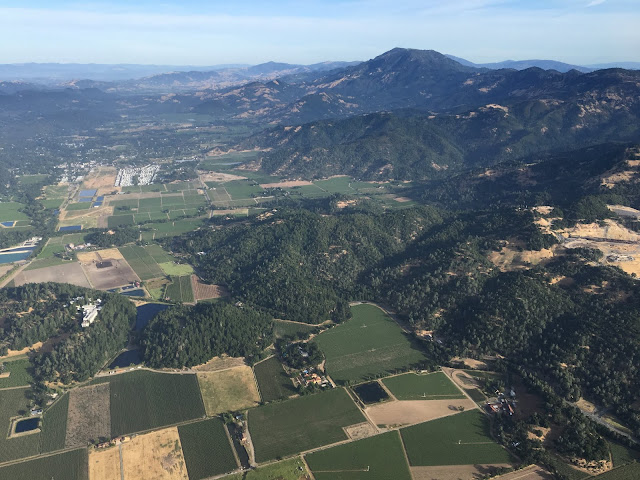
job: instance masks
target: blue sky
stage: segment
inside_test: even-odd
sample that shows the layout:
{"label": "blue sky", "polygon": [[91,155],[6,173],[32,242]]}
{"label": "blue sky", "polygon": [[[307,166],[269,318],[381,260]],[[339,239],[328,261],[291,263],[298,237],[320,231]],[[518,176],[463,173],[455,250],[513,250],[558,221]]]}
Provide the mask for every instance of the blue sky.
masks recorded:
{"label": "blue sky", "polygon": [[619,61],[640,61],[640,0],[307,0],[293,1],[255,0],[223,1],[217,0],[80,2],[63,0],[35,1],[3,0],[0,4],[0,63],[35,62],[122,63],[210,65],[228,63],[259,63],[271,60],[295,63],[311,63],[329,60],[366,60],[397,46],[436,50],[480,62],[514,59],[553,59],[579,64]]}

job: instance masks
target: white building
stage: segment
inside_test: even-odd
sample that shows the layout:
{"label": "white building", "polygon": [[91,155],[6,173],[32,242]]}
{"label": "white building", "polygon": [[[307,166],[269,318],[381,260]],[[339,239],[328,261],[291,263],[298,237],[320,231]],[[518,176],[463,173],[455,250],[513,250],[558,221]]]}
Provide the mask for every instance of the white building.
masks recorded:
{"label": "white building", "polygon": [[85,328],[91,325],[95,320],[97,316],[99,311],[101,308],[94,304],[90,304],[82,306],[83,314],[83,320],[81,324],[82,327]]}

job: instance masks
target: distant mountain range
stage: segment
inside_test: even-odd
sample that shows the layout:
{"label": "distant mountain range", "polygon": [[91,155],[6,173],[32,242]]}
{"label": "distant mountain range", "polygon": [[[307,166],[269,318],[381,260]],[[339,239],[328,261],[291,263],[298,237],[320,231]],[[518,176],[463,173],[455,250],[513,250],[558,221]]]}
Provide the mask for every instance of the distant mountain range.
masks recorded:
{"label": "distant mountain range", "polygon": [[445,55],[463,65],[479,68],[499,69],[508,68],[519,70],[535,67],[547,70],[554,70],[565,73],[571,70],[576,70],[585,73],[600,69],[618,68],[629,69],[640,69],[640,62],[615,62],[598,64],[582,65],[575,65],[553,60],[540,60],[536,59],[528,60],[508,60],[499,62],[487,63],[474,63],[465,59],[451,55]]}

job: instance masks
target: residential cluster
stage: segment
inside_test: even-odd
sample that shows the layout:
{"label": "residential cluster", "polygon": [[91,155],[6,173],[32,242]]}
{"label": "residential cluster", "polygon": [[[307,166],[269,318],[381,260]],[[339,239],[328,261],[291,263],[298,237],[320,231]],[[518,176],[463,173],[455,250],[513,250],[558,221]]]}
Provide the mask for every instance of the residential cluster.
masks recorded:
{"label": "residential cluster", "polygon": [[129,167],[123,168],[118,171],[114,185],[117,186],[123,187],[135,185],[147,185],[152,184],[160,169],[160,166],[156,164],[151,164],[141,167]]}
{"label": "residential cluster", "polygon": [[516,401],[516,395],[515,390],[511,389],[508,395],[505,393],[496,390],[497,399],[491,402],[487,402],[486,407],[487,411],[491,413],[502,414],[507,414],[511,416],[515,413]]}

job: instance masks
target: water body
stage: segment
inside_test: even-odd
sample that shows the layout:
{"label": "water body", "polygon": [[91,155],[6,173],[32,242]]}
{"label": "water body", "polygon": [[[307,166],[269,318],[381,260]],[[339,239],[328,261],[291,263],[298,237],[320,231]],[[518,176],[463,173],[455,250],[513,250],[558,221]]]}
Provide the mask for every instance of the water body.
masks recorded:
{"label": "water body", "polygon": [[109,365],[109,369],[120,368],[128,367],[132,365],[137,365],[142,363],[142,359],[140,355],[140,351],[137,349],[129,350],[122,353]]}
{"label": "water body", "polygon": [[153,303],[149,303],[144,305],[137,307],[137,314],[136,321],[135,330],[141,330],[160,312],[170,307],[170,305],[161,304]]}
{"label": "water body", "polygon": [[5,227],[9,227],[10,228],[14,226],[15,222],[16,221],[7,221],[5,222],[0,222],[1,225]]}
{"label": "water body", "polygon": [[92,197],[96,195],[97,191],[97,189],[94,189],[90,190],[83,190],[79,193],[79,197]]}
{"label": "water body", "polygon": [[145,295],[145,291],[141,289],[136,289],[134,290],[130,290],[119,292],[123,295],[127,296],[144,297]]}
{"label": "water body", "polygon": [[93,199],[93,197],[79,197],[78,202],[80,203],[84,203],[91,202]]}
{"label": "water body", "polygon": [[60,226],[59,231],[78,231],[82,230],[82,225],[75,225],[73,226],[69,226],[61,227]]}
{"label": "water body", "polygon": [[38,428],[40,419],[36,417],[18,421],[15,427],[15,433],[21,433],[30,431],[34,430]]}
{"label": "water body", "polygon": [[33,247],[29,248],[15,248],[3,251],[6,252],[12,252],[10,253],[4,253],[0,254],[0,264],[6,264],[15,262],[27,259],[32,253],[34,248]]}
{"label": "water body", "polygon": [[371,404],[380,402],[389,398],[386,392],[378,382],[371,382],[363,384],[353,387],[353,390],[362,401],[366,404]]}

